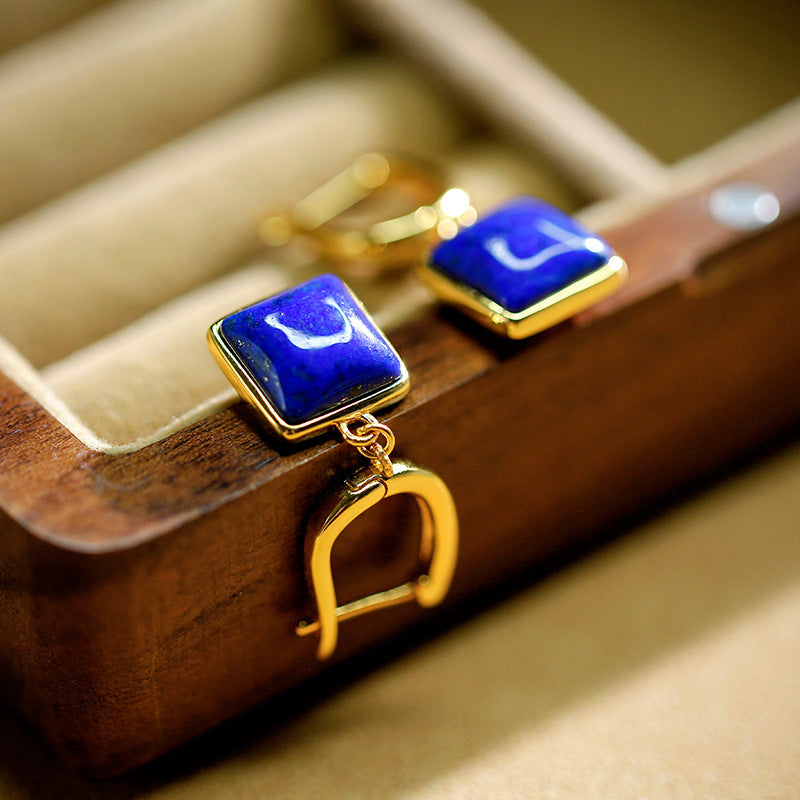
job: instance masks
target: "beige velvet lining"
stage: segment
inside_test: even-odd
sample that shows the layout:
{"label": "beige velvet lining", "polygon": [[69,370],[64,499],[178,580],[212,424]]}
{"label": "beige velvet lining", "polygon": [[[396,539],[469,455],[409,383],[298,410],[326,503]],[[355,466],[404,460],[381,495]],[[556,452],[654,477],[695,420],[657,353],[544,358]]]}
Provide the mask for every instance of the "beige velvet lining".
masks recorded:
{"label": "beige velvet lining", "polygon": [[175,421],[188,422],[197,414],[195,409],[210,410],[234,399],[236,393],[210,358],[201,335],[216,318],[285,287],[288,279],[282,269],[265,267],[246,269],[194,291],[143,317],[130,325],[68,356],[42,372],[43,379],[66,406],[81,420],[87,421],[95,433],[110,443],[118,445],[147,438],[156,438],[173,427]]}
{"label": "beige velvet lining", "polygon": [[107,0],[0,0],[0,19],[4,23],[0,27],[0,51],[6,50],[42,35],[61,26],[100,5]]}
{"label": "beige velvet lining", "polygon": [[0,228],[0,281],[6,290],[0,296],[0,331],[34,366],[41,367],[117,329],[180,294],[241,264],[258,246],[255,226],[268,207],[298,200],[362,151],[380,146],[397,148],[412,141],[418,149],[437,149],[453,141],[458,129],[457,118],[427,86],[398,64],[371,58],[330,68],[326,74],[264,97],[92,184]]}
{"label": "beige velvet lining", "polygon": [[274,83],[292,77],[325,59],[343,42],[323,0],[128,0],[111,4],[57,32],[5,55],[0,64],[0,220],[9,218],[110,169],[189,129]]}

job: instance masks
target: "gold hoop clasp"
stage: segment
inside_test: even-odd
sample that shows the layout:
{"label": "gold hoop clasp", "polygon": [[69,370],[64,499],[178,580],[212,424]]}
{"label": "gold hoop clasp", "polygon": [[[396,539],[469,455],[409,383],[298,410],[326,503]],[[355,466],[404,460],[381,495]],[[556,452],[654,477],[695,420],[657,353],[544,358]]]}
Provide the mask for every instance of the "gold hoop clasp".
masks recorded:
{"label": "gold hoop clasp", "polygon": [[[434,170],[400,158],[379,153],[368,153],[360,156],[348,167],[296,204],[292,209],[269,216],[259,224],[258,231],[262,241],[271,246],[281,246],[297,236],[309,240],[323,258],[340,263],[367,265],[371,268],[408,266],[421,259],[435,240],[452,238],[461,227],[472,224],[477,216],[466,192],[458,187],[448,188],[443,177]],[[411,210],[398,216],[371,222],[348,222],[341,217],[364,199],[390,189],[411,198]]]}
{"label": "gold hoop clasp", "polygon": [[[430,607],[439,604],[447,594],[454,572],[458,551],[458,524],[455,506],[448,488],[436,474],[404,460],[391,462],[391,474],[380,473],[372,466],[363,469],[326,498],[309,523],[307,538],[307,568],[310,584],[316,603],[318,618],[316,622],[301,621],[295,631],[300,637],[319,632],[317,656],[322,661],[332,656],[338,641],[338,627],[340,622],[378,609],[414,600],[421,606]],[[396,587],[338,606],[332,572],[331,556],[334,544],[351,522],[385,498],[400,494],[411,494],[418,503],[421,523],[420,561],[422,570],[416,579]]]}

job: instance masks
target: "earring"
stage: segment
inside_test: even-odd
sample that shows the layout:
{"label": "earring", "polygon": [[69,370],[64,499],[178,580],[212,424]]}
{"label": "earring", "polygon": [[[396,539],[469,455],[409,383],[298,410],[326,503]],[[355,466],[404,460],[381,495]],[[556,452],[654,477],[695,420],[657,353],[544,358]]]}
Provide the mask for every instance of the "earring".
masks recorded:
{"label": "earring", "polygon": [[[514,340],[529,337],[572,316],[615,291],[627,278],[627,265],[605,241],[570,216],[537,198],[519,197],[479,220],[466,192],[459,188],[448,188],[435,170],[393,157],[372,153],[360,156],[352,165],[300,202],[290,211],[266,218],[259,227],[262,239],[271,246],[281,245],[296,237],[312,241],[321,256],[344,267],[367,264],[375,269],[415,263],[420,277],[439,297],[489,328]],[[401,190],[421,204],[399,216],[365,225],[347,227],[344,213],[363,200],[390,189]]]}
{"label": "earring", "polygon": [[[211,353],[236,390],[282,438],[299,441],[333,428],[367,460],[367,464],[343,481],[322,499],[308,522],[305,566],[317,610],[317,621],[299,621],[295,632],[300,636],[318,635],[317,658],[328,659],[335,651],[341,621],[384,607],[411,600],[427,608],[443,601],[451,583],[458,552],[458,521],[452,497],[444,482],[432,472],[403,459],[392,460],[395,434],[372,414],[402,399],[410,389],[407,367],[349,288],[335,275],[322,275],[222,318],[212,325],[207,336]],[[332,576],[331,555],[335,542],[352,521],[385,498],[407,493],[416,499],[421,518],[420,575],[406,584],[339,606]]]}

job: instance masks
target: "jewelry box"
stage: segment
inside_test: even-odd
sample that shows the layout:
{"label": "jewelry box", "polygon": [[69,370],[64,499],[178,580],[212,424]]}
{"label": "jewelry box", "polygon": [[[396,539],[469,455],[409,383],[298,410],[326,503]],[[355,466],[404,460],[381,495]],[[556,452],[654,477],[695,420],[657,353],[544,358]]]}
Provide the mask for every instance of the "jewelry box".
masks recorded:
{"label": "jewelry box", "polygon": [[[113,775],[143,763],[250,707],[295,689],[294,697],[416,642],[587,548],[791,431],[800,422],[800,222],[800,107],[796,101],[799,13],[790,4],[709,6],[566,3],[541,7],[501,0],[425,3],[418,0],[211,0],[96,3],[74,0],[52,20],[27,18],[24,3],[15,2],[20,42],[9,34],[0,63],[0,672],[2,697],[67,761],[93,775]],[[483,210],[521,192],[542,195],[600,231],[629,264],[629,282],[612,297],[526,342],[509,342],[432,305],[430,296],[403,273],[356,279],[360,293],[409,368],[412,392],[386,415],[408,456],[435,469],[452,491],[461,524],[460,552],[450,592],[440,607],[398,605],[346,622],[331,662],[316,660],[314,638],[296,636],[297,623],[314,613],[302,562],[305,524],[325,484],[357,462],[345,445],[325,436],[302,449],[275,441],[225,383],[204,347],[205,330],[218,316],[323,270],[319,263],[290,264],[258,243],[257,224],[272,208],[296,202],[362,152],[388,148],[436,159]],[[336,547],[333,568],[341,598],[351,600],[410,579],[419,549],[413,510],[398,498],[359,520]]]}

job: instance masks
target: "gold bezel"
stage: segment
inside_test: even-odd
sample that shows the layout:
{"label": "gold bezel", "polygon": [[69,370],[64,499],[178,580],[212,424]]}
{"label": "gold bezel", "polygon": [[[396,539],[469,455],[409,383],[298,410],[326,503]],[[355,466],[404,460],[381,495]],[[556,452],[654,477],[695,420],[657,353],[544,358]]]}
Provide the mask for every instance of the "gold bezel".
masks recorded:
{"label": "gold bezel", "polygon": [[429,263],[418,267],[419,277],[436,292],[443,301],[454,305],[485,326],[512,339],[524,339],[571,317],[614,292],[627,279],[627,265],[619,256],[614,255],[597,269],[519,312],[510,312],[472,287],[445,274]]}
{"label": "gold bezel", "polygon": [[[208,330],[207,341],[210,350],[218,365],[241,397],[263,415],[275,431],[287,440],[294,441],[311,437],[327,428],[365,413],[371,413],[400,400],[408,393],[410,384],[407,368],[392,345],[386,340],[389,347],[397,357],[402,369],[402,375],[391,384],[311,419],[297,424],[285,420],[264,391],[257,380],[226,339],[221,329],[222,324],[231,314],[216,321]],[[378,332],[383,335],[354,293],[346,287],[355,302]]]}

